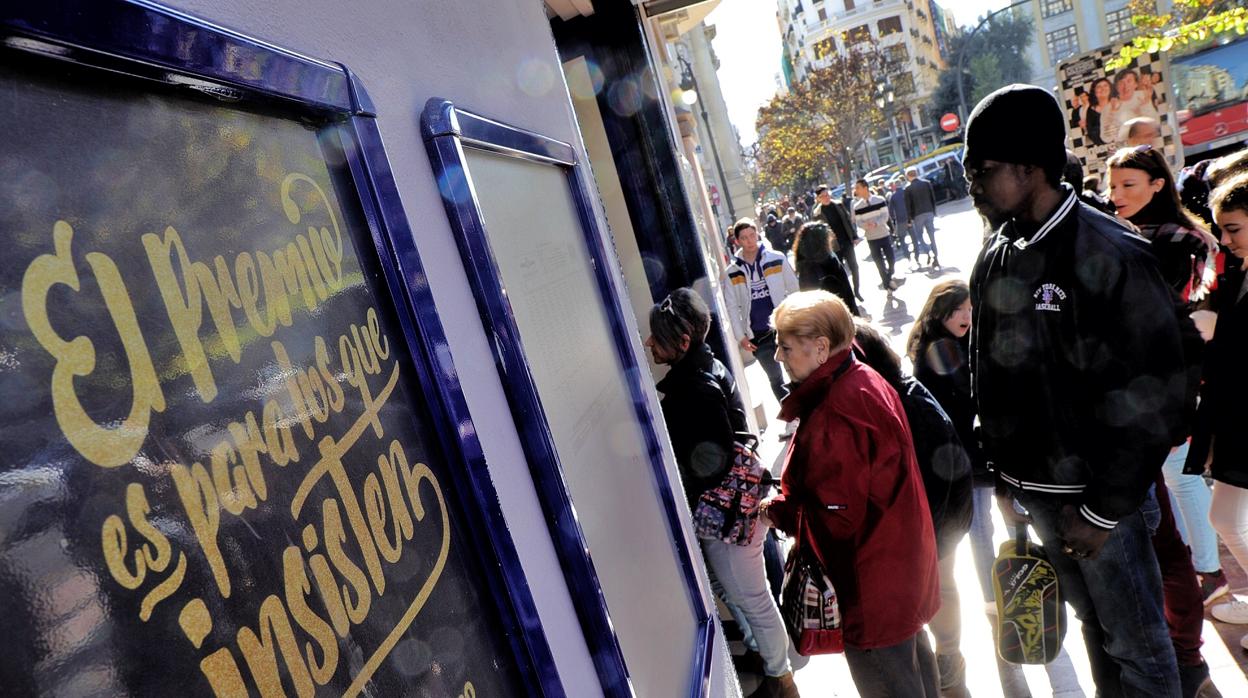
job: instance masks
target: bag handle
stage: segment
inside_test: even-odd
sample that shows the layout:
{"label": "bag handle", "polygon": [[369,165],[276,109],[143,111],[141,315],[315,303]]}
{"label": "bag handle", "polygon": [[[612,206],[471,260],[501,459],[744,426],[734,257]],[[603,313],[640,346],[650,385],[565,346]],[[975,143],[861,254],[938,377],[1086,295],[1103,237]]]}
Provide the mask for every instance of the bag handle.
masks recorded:
{"label": "bag handle", "polygon": [[1016,549],[1016,555],[1023,556],[1027,554],[1028,546],[1028,537],[1027,526],[1024,524],[1016,527],[1015,537]]}

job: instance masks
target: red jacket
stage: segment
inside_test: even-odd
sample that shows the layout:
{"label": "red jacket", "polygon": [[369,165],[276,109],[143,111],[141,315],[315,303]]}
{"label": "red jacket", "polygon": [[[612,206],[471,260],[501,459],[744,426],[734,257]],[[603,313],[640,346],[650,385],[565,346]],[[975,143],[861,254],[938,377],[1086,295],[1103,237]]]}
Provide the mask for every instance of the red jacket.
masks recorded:
{"label": "red jacket", "polygon": [[846,644],[862,650],[892,646],[913,637],[939,610],[939,579],[934,533],[909,428],[899,397],[880,375],[845,352],[839,353],[799,384],[782,403],[781,420],[800,418],[783,473],[780,493],[769,506],[768,514],[780,530],[796,534],[799,506],[816,552],[837,590]]}

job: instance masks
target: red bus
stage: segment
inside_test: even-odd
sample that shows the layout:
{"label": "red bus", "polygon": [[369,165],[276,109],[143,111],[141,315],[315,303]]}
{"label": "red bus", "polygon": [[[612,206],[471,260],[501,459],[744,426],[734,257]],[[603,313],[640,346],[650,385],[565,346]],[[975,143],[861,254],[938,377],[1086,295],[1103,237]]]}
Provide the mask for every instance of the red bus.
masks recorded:
{"label": "red bus", "polygon": [[1206,152],[1240,144],[1248,138],[1248,40],[1238,40],[1171,60],[1177,115],[1185,158],[1190,162]]}

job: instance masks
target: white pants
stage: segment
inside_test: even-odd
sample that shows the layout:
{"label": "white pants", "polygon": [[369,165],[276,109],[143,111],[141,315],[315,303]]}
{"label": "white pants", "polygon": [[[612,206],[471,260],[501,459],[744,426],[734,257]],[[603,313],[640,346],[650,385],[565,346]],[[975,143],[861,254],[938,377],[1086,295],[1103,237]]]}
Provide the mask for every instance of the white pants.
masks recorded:
{"label": "white pants", "polygon": [[769,676],[781,676],[791,671],[788,654],[788,636],[780,613],[768,585],[763,554],[763,545],[766,529],[759,526],[750,545],[739,546],[716,540],[700,540],[708,567],[725,601],[735,606],[744,616],[763,660],[765,673]]}
{"label": "white pants", "polygon": [[1215,482],[1209,516],[1211,524],[1241,568],[1248,571],[1248,490],[1221,482]]}

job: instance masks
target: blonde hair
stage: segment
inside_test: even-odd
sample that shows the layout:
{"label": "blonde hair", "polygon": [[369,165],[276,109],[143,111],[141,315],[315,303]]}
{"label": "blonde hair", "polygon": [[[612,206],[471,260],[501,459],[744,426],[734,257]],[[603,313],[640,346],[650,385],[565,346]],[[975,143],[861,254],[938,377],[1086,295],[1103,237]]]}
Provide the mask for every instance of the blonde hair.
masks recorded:
{"label": "blonde hair", "polygon": [[810,338],[825,337],[829,339],[829,346],[832,351],[837,351],[851,345],[855,331],[853,318],[844,302],[834,294],[820,290],[792,293],[773,311],[772,323],[779,333]]}

